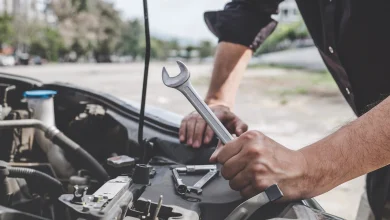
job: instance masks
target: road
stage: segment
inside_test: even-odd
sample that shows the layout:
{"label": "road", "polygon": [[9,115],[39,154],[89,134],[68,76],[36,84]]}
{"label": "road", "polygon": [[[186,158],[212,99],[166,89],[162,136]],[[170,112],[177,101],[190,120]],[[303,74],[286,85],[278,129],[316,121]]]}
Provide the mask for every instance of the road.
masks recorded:
{"label": "road", "polygon": [[322,60],[322,59],[316,47],[308,47],[306,48],[300,48],[265,54],[253,60],[252,63],[257,64],[278,65],[289,66],[308,69],[318,71],[325,71],[326,67]]}
{"label": "road", "polygon": [[[325,136],[355,118],[353,113],[340,94],[332,81],[321,75],[294,70],[261,68],[263,69],[248,69],[240,87],[234,111],[253,129],[259,130],[289,148],[296,149],[306,146]],[[46,82],[60,81],[72,83],[98,91],[106,92],[119,97],[139,102],[141,98],[141,92],[143,72],[143,64],[138,62],[133,64],[68,64],[25,67],[14,67],[0,68],[1,72],[13,73],[36,78]],[[161,70],[164,64],[170,73],[179,73],[176,63],[170,62],[168,63],[151,63],[147,103],[183,115],[193,111],[192,107],[180,93],[164,86],[161,80]],[[330,213],[349,219],[354,219],[364,184],[364,177],[360,177],[338,187],[323,195],[316,197],[322,206]],[[212,65],[208,64],[188,64],[192,74],[191,79],[199,94],[204,96],[207,90]]]}

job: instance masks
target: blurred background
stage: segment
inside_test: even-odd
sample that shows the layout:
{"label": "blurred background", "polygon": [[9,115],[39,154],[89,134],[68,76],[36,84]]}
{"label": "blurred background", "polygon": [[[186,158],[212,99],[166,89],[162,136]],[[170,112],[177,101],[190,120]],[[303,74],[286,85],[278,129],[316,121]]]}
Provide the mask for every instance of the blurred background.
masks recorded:
{"label": "blurred background", "polygon": [[[145,47],[142,0],[0,0],[0,71],[36,78],[45,82],[67,82],[136,102],[140,102]],[[325,136],[355,118],[324,65],[306,29],[294,0],[286,0],[279,5],[279,14],[272,17],[280,22],[275,31],[256,52],[247,70],[239,90],[235,111],[252,129],[260,130],[283,145],[292,149],[299,149]],[[213,63],[213,55],[218,41],[208,30],[203,19],[203,12],[210,10],[222,10],[227,0],[201,0],[193,1],[171,0],[149,0],[150,24],[152,39],[150,75],[147,101],[147,105],[167,109],[176,114],[185,115],[194,110],[192,106],[176,91],[165,87],[161,81],[161,67],[166,66],[172,71],[178,71],[174,61],[179,59],[185,62],[191,70],[191,79],[198,92],[204,96],[207,90]],[[354,219],[360,198],[364,188],[364,177],[358,177],[317,198],[321,205],[330,213],[349,219]]]}

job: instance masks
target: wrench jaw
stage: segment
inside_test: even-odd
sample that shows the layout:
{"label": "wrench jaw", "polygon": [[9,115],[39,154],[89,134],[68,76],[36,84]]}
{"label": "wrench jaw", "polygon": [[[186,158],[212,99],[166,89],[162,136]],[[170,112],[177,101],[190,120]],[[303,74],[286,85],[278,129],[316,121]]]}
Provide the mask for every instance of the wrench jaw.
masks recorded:
{"label": "wrench jaw", "polygon": [[177,76],[173,77],[170,77],[165,67],[163,67],[162,73],[162,77],[163,83],[167,86],[172,88],[176,88],[182,85],[187,82],[190,77],[190,73],[185,65],[185,64],[180,61],[177,61],[178,67],[179,65],[180,72]]}

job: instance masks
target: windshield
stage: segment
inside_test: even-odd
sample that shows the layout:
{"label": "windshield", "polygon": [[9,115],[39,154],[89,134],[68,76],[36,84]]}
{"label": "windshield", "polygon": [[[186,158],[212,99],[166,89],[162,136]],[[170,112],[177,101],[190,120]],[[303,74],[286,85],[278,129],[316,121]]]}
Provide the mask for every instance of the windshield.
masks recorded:
{"label": "windshield", "polygon": [[[0,0],[0,72],[16,74],[36,78],[46,83],[57,82],[65,82],[108,94],[137,103],[141,101],[141,94],[144,64],[145,45],[142,0]],[[287,0],[279,5],[279,14],[274,14],[273,19],[278,20],[279,24],[273,33],[254,54],[244,75],[237,94],[234,111],[253,129],[260,130],[284,145],[296,149],[316,141],[354,116],[327,70],[304,24],[294,1]],[[190,79],[200,96],[206,97],[214,64],[214,56],[219,43],[218,38],[210,31],[205,22],[204,13],[223,9],[228,0],[200,0],[194,1],[172,0],[149,0],[149,13],[151,37],[151,59],[146,103],[184,116],[193,111],[193,107],[179,92],[164,85],[161,79],[161,69],[165,66],[171,75],[180,73],[175,60],[181,60],[187,65],[191,73]],[[355,215],[361,192],[363,191],[364,179],[358,179],[345,186],[340,186],[317,199],[328,212],[351,220]],[[349,197],[348,202],[340,200],[343,205],[335,205],[334,198],[344,198],[347,191],[351,196],[351,190],[354,197]],[[322,117],[317,117],[320,111]]]}

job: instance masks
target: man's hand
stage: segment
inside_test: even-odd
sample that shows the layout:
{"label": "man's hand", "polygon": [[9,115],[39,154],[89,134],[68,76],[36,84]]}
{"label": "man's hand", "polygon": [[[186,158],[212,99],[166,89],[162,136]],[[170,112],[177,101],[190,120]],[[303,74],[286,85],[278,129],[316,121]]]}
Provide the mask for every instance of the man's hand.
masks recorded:
{"label": "man's hand", "polygon": [[286,148],[259,132],[255,131],[248,131],[239,137],[223,146],[219,146],[210,159],[211,162],[217,162],[223,165],[221,172],[222,176],[229,181],[230,187],[234,190],[240,191],[243,197],[251,197],[263,191],[273,184],[277,183],[284,194],[284,199],[291,200],[304,198],[307,190],[311,190],[306,177],[307,169],[307,165],[304,155],[298,151],[294,151]]}
{"label": "man's hand", "polygon": [[[184,118],[182,121],[179,132],[179,137],[181,142],[192,146],[195,148],[199,148],[203,144],[207,144],[211,141],[214,134],[213,130],[209,127],[205,121],[197,112],[193,112]],[[210,106],[210,109],[214,112],[218,119],[222,122],[229,132],[233,133],[239,136],[247,130],[248,126],[232,112],[230,110],[228,107],[221,105],[216,105],[214,106]]]}

